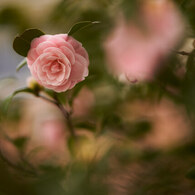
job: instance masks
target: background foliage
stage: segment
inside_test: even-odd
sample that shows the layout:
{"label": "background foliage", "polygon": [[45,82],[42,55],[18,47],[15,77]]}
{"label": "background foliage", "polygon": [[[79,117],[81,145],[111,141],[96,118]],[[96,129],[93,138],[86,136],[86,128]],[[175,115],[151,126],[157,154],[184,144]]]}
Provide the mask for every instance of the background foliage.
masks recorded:
{"label": "background foliage", "polygon": [[[32,128],[26,120],[23,128],[25,108],[29,106],[28,101],[33,105],[37,98],[29,96],[15,96],[7,111],[8,100],[1,99],[0,114],[0,195],[24,194],[33,195],[78,195],[86,195],[91,194],[98,195],[117,194],[124,195],[129,194],[136,195],[195,194],[195,163],[194,159],[195,151],[194,121],[195,103],[195,52],[193,48],[182,53],[173,52],[166,62],[166,67],[156,77],[154,81],[146,83],[131,85],[120,82],[110,74],[107,68],[103,46],[103,42],[113,27],[116,16],[122,10],[128,19],[136,17],[136,12],[139,1],[119,0],[61,0],[54,4],[44,13],[45,6],[41,7],[45,16],[41,19],[33,20],[35,16],[25,11],[24,7],[30,10],[28,3],[19,5],[15,1],[8,4],[3,4],[0,11],[0,21],[1,29],[6,29],[11,37],[27,28],[37,27],[48,33],[66,33],[74,23],[81,21],[100,21],[100,23],[84,29],[74,34],[75,38],[80,41],[89,53],[90,60],[89,75],[86,80],[80,83],[73,89],[65,93],[61,93],[58,97],[61,103],[68,104],[74,111],[79,109],[74,106],[77,98],[82,91],[87,89],[94,99],[88,112],[82,115],[73,115],[72,120],[78,134],[77,138],[70,137],[65,126],[65,132],[63,146],[65,151],[58,148],[52,150],[32,144],[33,136]],[[183,14],[188,24],[187,34],[184,43],[194,39],[195,25],[195,0],[174,0]],[[89,93],[84,94],[84,99],[81,98],[81,104],[90,104]],[[182,77],[178,72],[184,70]],[[21,132],[21,128],[26,129],[25,133]],[[62,116],[55,110],[56,116]],[[1,85],[8,84],[2,80]],[[48,112],[54,111],[52,106]],[[51,91],[45,92],[52,96]],[[34,115],[39,118],[39,112]],[[46,154],[41,152],[46,149]],[[40,101],[35,103],[41,105]],[[43,131],[38,128],[38,132]],[[166,129],[172,133],[167,133]],[[42,113],[41,109],[37,111]]]}

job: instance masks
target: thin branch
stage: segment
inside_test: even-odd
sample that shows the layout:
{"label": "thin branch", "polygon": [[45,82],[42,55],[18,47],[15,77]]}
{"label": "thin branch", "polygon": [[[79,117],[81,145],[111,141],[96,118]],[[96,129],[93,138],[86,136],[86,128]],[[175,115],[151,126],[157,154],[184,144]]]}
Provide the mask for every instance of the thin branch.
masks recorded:
{"label": "thin branch", "polygon": [[75,130],[74,132],[74,127],[72,123],[71,117],[71,113],[70,113],[64,108],[62,104],[60,104],[57,100],[53,100],[41,95],[39,95],[37,96],[57,106],[60,110],[64,116],[65,117],[67,126],[71,135],[71,136],[76,137]]}
{"label": "thin branch", "polygon": [[5,163],[10,167],[18,171],[21,171],[27,174],[34,176],[38,175],[37,174],[33,169],[33,171],[28,169],[26,169],[22,166],[15,164],[8,160],[3,154],[1,148],[0,150],[0,157],[4,163]]}

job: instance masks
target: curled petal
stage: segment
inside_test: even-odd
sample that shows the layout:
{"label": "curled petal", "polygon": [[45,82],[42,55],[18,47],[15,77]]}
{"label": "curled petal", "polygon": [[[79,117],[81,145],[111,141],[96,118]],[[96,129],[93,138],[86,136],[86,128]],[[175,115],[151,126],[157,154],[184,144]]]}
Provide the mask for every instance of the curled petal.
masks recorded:
{"label": "curled petal", "polygon": [[36,47],[36,51],[38,55],[41,55],[44,51],[46,49],[51,47],[55,47],[55,44],[49,41],[46,41],[41,43]]}

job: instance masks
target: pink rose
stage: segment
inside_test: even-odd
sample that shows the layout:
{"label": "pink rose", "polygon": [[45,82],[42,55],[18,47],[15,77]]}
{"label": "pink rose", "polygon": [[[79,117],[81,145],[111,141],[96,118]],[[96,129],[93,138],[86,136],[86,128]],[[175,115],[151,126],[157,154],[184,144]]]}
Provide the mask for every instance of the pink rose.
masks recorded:
{"label": "pink rose", "polygon": [[143,1],[140,7],[139,18],[141,22],[141,25],[132,20],[127,22],[123,17],[120,17],[116,26],[111,34],[108,38],[105,43],[105,49],[109,65],[109,69],[115,74],[126,80],[133,82],[140,81],[149,81],[153,79],[155,74],[159,69],[163,61],[178,44],[183,36],[184,30],[184,24],[182,16],[172,2],[167,0],[163,0],[155,1],[153,0]]}
{"label": "pink rose", "polygon": [[28,53],[27,58],[27,63],[32,75],[36,79],[38,83],[45,87],[53,90],[59,92],[65,91],[72,88],[79,82],[85,79],[86,76],[88,76],[88,70],[89,60],[87,51],[83,48],[81,43],[76,40],[72,37],[65,34],[59,34],[55,35],[44,35],[34,39],[31,43],[31,47]]}

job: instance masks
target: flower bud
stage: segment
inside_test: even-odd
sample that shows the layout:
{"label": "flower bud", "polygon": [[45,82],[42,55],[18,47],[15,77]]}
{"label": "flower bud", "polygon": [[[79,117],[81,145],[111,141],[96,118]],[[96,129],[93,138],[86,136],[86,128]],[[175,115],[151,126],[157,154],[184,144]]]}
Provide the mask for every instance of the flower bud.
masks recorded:
{"label": "flower bud", "polygon": [[43,88],[35,79],[35,78],[31,76],[27,78],[27,87],[37,92],[41,91]]}

